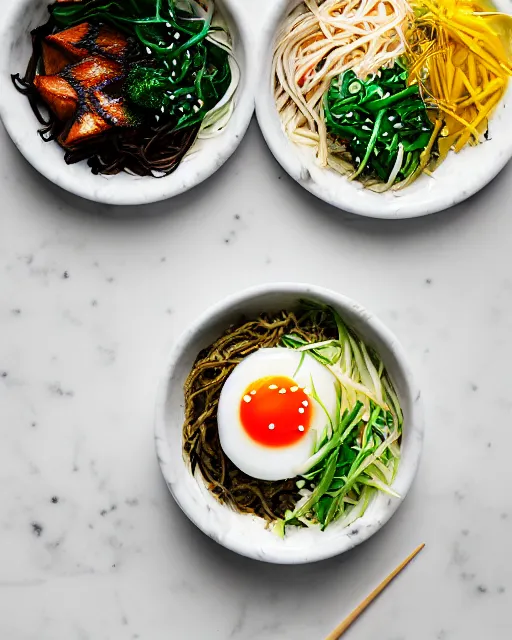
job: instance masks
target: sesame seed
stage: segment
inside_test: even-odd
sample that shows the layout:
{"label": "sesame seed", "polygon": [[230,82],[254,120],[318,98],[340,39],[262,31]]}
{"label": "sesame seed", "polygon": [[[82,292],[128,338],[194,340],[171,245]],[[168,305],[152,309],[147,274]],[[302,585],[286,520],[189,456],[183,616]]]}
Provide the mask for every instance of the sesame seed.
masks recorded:
{"label": "sesame seed", "polygon": [[175,32],[174,37],[177,40],[181,39],[180,38],[180,34],[179,32]]}
{"label": "sesame seed", "polygon": [[271,390],[279,389],[278,388],[278,386],[276,385],[272,384],[267,387]]}
{"label": "sesame seed", "polygon": [[302,407],[301,407],[298,409],[299,413],[303,414],[305,411],[306,410]]}
{"label": "sesame seed", "polygon": [[149,54],[147,55],[151,55],[152,51],[149,47],[146,47],[146,52]]}
{"label": "sesame seed", "polygon": [[256,390],[252,390],[250,393],[250,395],[256,395],[257,391]]}
{"label": "sesame seed", "polygon": [[247,403],[251,402],[252,399],[250,395],[245,395],[243,398],[243,400]]}
{"label": "sesame seed", "polygon": [[299,431],[303,432],[305,429],[303,425],[299,425],[298,428]]}
{"label": "sesame seed", "polygon": [[279,394],[284,394],[286,393],[286,389],[285,388],[281,388],[279,391]]}
{"label": "sesame seed", "polygon": [[172,77],[175,77],[176,76],[176,72],[174,70],[171,74]]}
{"label": "sesame seed", "polygon": [[309,388],[305,387],[304,389],[304,393],[307,395],[310,395],[311,394],[311,390]]}
{"label": "sesame seed", "polygon": [[298,386],[294,386],[290,388],[290,391],[294,393],[297,391],[298,391],[299,387]]}
{"label": "sesame seed", "polygon": [[177,66],[177,60],[175,59],[174,58],[172,62],[173,66]]}
{"label": "sesame seed", "polygon": [[270,423],[268,426],[269,431],[270,430],[274,430],[275,429],[275,425],[274,423]]}
{"label": "sesame seed", "polygon": [[309,405],[308,401],[304,400],[302,403],[303,406],[306,407]]}

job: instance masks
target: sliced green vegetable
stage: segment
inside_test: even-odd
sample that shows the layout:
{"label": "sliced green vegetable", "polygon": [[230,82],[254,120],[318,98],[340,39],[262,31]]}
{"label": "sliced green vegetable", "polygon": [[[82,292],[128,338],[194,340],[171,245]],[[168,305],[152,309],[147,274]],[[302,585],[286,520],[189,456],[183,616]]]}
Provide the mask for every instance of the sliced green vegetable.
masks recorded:
{"label": "sliced green vegetable", "polygon": [[399,442],[403,419],[398,397],[381,360],[364,342],[347,327],[338,313],[328,306],[304,304],[325,322],[326,314],[338,334],[337,338],[309,344],[301,336],[287,335],[282,338],[282,345],[313,357],[333,374],[337,381],[337,398],[335,416],[330,417],[311,380],[312,396],[326,414],[329,424],[314,453],[305,464],[297,485],[304,497],[294,511],[289,511],[279,526],[283,528],[287,525],[297,523],[308,526],[319,524],[323,530],[334,521],[350,522],[354,518],[363,515],[375,490],[393,496],[397,495],[391,486],[397,471],[400,454]]}
{"label": "sliced green vegetable", "polygon": [[382,69],[375,75],[363,80],[358,79],[353,71],[349,70],[334,78],[324,98],[325,121],[328,132],[343,142],[355,166],[351,179],[361,176],[376,178],[385,183],[387,188],[406,179],[420,167],[422,152],[428,147],[434,126],[428,116],[426,105],[421,98],[418,85],[407,86],[408,72],[397,62],[391,69]]}

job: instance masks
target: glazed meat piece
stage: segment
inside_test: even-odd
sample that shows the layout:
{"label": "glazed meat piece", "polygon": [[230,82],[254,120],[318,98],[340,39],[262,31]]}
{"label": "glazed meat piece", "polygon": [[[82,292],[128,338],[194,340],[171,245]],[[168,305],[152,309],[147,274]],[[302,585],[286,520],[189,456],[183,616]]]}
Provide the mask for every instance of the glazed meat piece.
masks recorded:
{"label": "glazed meat piece", "polygon": [[64,68],[75,61],[76,61],[64,52],[54,47],[46,42],[42,42],[42,57],[44,69],[46,75],[54,75],[59,73],[64,70]]}
{"label": "glazed meat piece", "polygon": [[93,51],[108,57],[112,57],[118,60],[122,60],[126,56],[128,49],[128,41],[124,35],[116,31],[105,25],[102,25],[95,36],[93,42],[95,47]]}
{"label": "glazed meat piece", "polygon": [[62,135],[60,139],[62,146],[69,148],[74,148],[79,145],[89,141],[97,136],[102,134],[112,128],[99,114],[91,110],[87,110],[78,115],[67,132]]}
{"label": "glazed meat piece", "polygon": [[97,112],[108,122],[114,126],[119,127],[126,127],[133,126],[133,119],[128,112],[126,108],[122,97],[116,98],[105,93],[99,89],[93,91],[91,100]]}
{"label": "glazed meat piece", "polygon": [[124,35],[105,25],[97,26],[85,22],[55,34],[46,37],[43,43],[43,62],[46,75],[58,74],[68,65],[81,60],[92,55],[99,55],[119,61],[123,59],[127,52],[128,42]]}
{"label": "glazed meat piece", "polygon": [[63,73],[58,75],[36,76],[34,83],[43,99],[60,120],[69,120],[74,114],[78,105],[79,93],[82,101],[87,99],[86,94],[88,90],[97,88],[121,79],[123,75],[123,68],[119,63],[98,56],[94,56],[67,68]]}
{"label": "glazed meat piece", "polygon": [[77,85],[84,90],[113,83],[115,81],[120,80],[123,76],[123,68],[120,63],[98,56],[93,56],[82,61],[66,70],[64,75],[69,77],[72,84]]}
{"label": "glazed meat piece", "polygon": [[61,144],[67,148],[73,148],[105,132],[114,126],[119,127],[132,126],[132,121],[126,109],[122,98],[109,95],[104,91],[123,79],[123,68],[120,63],[100,56],[92,56],[69,66],[60,74],[47,76],[36,76],[34,83],[44,101],[61,121],[72,121],[60,137]]}
{"label": "glazed meat piece", "polygon": [[89,33],[90,29],[89,23],[83,23],[52,35],[46,37],[45,42],[46,48],[48,48],[56,50],[72,61],[77,61],[86,57],[90,54],[90,50],[82,45]]}
{"label": "glazed meat piece", "polygon": [[36,76],[34,83],[42,98],[49,107],[61,121],[69,120],[74,116],[78,102],[78,94],[67,80],[56,75],[50,76]]}

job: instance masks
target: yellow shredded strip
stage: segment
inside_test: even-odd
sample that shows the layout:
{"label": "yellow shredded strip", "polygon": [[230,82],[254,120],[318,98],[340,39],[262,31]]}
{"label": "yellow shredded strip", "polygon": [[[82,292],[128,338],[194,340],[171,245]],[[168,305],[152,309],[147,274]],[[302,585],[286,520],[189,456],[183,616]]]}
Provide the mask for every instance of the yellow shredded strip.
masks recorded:
{"label": "yellow shredded strip", "polygon": [[512,73],[512,17],[498,12],[485,0],[413,0],[415,17],[407,37],[409,44],[407,55],[410,72],[409,81],[420,85],[425,100],[438,109],[438,116],[442,121],[439,141],[440,161],[453,148],[457,153],[468,144],[476,144],[487,129],[488,119],[506,91],[508,81]]}

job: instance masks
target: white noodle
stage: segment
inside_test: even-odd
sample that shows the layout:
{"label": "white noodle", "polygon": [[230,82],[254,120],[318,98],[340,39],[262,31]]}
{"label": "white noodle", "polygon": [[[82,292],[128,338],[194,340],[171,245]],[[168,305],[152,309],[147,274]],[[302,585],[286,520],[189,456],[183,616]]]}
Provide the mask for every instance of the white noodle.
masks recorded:
{"label": "white noodle", "polygon": [[405,40],[404,29],[412,11],[406,0],[305,0],[302,4],[287,17],[277,37],[272,72],[275,101],[285,130],[290,139],[300,145],[316,148],[320,164],[327,167],[329,155],[323,109],[323,97],[330,85],[332,79],[350,68],[362,79],[381,68],[392,65],[397,57],[405,52]]}

